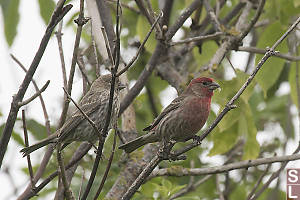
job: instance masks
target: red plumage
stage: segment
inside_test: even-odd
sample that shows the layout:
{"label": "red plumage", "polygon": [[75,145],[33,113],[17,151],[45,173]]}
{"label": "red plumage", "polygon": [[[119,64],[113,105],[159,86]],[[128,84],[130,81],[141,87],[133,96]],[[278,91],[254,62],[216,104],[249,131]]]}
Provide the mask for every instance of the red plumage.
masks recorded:
{"label": "red plumage", "polygon": [[162,112],[154,121],[152,124],[144,129],[145,131],[149,131],[149,133],[134,140],[120,146],[119,148],[125,150],[125,152],[129,153],[146,144],[160,141],[167,142],[171,140],[175,140],[177,142],[183,142],[192,138],[204,125],[208,117],[210,110],[211,98],[213,94],[213,90],[219,88],[219,85],[213,81],[213,79],[205,77],[200,77],[192,80],[184,92],[179,96],[172,101]]}

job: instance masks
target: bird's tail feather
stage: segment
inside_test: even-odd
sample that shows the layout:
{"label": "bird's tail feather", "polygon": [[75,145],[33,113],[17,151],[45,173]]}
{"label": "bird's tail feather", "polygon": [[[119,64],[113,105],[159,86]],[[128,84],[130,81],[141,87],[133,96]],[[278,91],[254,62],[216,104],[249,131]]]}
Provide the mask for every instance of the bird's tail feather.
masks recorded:
{"label": "bird's tail feather", "polygon": [[23,157],[27,156],[28,155],[34,151],[51,143],[55,143],[57,141],[57,137],[56,134],[52,134],[52,135],[35,144],[28,147],[23,148],[20,152],[22,153]]}
{"label": "bird's tail feather", "polygon": [[126,153],[130,153],[134,151],[140,147],[148,143],[152,143],[157,141],[157,139],[155,135],[151,133],[149,133],[145,135],[137,138],[125,144],[119,146],[119,149],[123,149]]}

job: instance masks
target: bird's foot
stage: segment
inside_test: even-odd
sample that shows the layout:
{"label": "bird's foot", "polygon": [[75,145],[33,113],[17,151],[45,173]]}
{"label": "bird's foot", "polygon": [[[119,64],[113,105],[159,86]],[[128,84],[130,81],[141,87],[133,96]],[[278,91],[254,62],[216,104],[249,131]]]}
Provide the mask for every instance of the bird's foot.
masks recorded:
{"label": "bird's foot", "polygon": [[94,149],[94,153],[97,154],[97,151],[98,149],[95,144],[89,141],[88,140],[89,145],[90,143]]}
{"label": "bird's foot", "polygon": [[187,158],[187,156],[183,154],[181,155],[177,155],[173,152],[172,151],[169,155],[169,161],[175,161],[186,160]]}
{"label": "bird's foot", "polygon": [[163,160],[168,160],[169,158],[169,154],[168,156],[169,153],[166,148],[164,144],[163,146],[159,148],[158,153],[158,157],[162,159]]}
{"label": "bird's foot", "polygon": [[158,155],[161,159],[166,160],[172,161],[171,156],[171,150],[174,145],[175,145],[176,141],[172,140],[171,140],[167,142],[163,142],[162,146],[160,147],[158,151]]}
{"label": "bird's foot", "polygon": [[201,144],[201,140],[200,136],[196,135],[194,135],[193,139],[192,137],[193,141],[193,142],[197,142],[198,146],[199,145]]}

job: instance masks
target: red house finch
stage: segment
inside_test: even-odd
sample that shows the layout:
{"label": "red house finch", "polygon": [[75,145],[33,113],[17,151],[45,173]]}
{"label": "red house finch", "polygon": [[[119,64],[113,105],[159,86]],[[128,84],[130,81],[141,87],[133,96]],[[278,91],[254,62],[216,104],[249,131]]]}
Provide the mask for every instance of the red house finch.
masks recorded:
{"label": "red house finch", "polygon": [[220,87],[217,83],[213,82],[212,78],[200,77],[199,78],[193,79],[183,93],[172,101],[172,103],[164,109],[160,115],[156,118],[152,124],[144,129],[144,131],[149,131],[149,133],[134,140],[120,146],[119,148],[125,150],[125,152],[129,153],[146,144],[160,141],[167,142],[171,140],[175,140],[177,142],[183,142],[188,140],[194,137],[197,132],[202,128],[206,121],[208,117],[210,111],[211,99],[214,90]]}
{"label": "red house finch", "polygon": [[[94,143],[99,137],[91,125],[82,114],[79,110],[76,110],[66,121],[62,127],[53,134],[41,141],[31,146],[25,148],[21,150],[23,157],[38,149],[51,143],[62,143],[64,146],[74,141],[88,141]],[[111,78],[110,74],[98,77],[92,84],[90,89],[84,97],[80,100],[79,106],[84,113],[88,115],[90,119],[94,122],[99,130],[100,130],[104,127],[106,114],[108,108]],[[120,105],[119,98],[119,90],[125,87],[119,83],[117,78],[114,94],[112,112],[111,116],[110,129],[116,121],[118,114]]]}

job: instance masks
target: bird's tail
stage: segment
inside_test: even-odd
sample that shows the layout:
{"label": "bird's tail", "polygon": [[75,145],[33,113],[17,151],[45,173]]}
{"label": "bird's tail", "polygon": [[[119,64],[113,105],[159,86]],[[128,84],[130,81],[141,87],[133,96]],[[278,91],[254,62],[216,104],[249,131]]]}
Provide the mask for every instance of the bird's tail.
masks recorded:
{"label": "bird's tail", "polygon": [[54,132],[54,134],[52,134],[48,137],[37,143],[31,146],[23,148],[20,152],[22,153],[23,157],[27,156],[28,155],[34,151],[51,143],[55,143],[57,140],[57,136]]}
{"label": "bird's tail", "polygon": [[126,153],[130,153],[134,151],[140,147],[146,144],[156,142],[157,140],[157,136],[153,133],[151,132],[143,136],[137,138],[125,144],[119,146],[119,149],[123,149]]}

